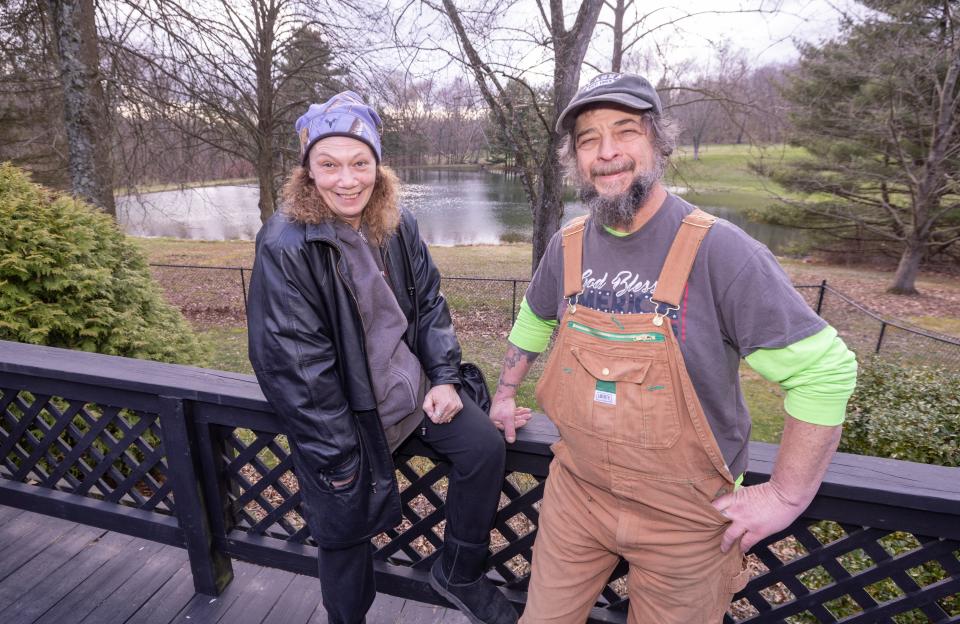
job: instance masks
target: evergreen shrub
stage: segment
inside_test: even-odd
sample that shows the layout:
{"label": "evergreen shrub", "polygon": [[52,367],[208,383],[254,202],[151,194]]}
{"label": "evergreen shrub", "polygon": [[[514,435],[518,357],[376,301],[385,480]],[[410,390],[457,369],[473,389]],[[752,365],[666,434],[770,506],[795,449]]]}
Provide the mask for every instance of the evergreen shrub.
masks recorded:
{"label": "evergreen shrub", "polygon": [[909,461],[955,467],[960,466],[960,370],[922,366],[903,366],[879,359],[872,359],[861,365],[856,390],[849,404],[840,450],[851,453],[892,458]]}
{"label": "evergreen shrub", "polygon": [[77,199],[45,189],[31,181],[27,174],[11,165],[0,163],[0,339],[167,362],[196,363],[202,358],[201,346],[178,310],[166,303],[150,274],[143,254],[128,240],[108,215]]}

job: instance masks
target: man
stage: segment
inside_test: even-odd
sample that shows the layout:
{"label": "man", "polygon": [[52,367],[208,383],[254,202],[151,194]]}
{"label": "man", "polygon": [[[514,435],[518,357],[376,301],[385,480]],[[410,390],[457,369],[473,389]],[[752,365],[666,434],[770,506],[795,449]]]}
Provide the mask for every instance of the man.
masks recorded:
{"label": "man", "polygon": [[[665,190],[661,180],[675,140],[657,93],[646,79],[628,74],[602,74],[580,90],[559,116],[557,130],[568,135],[560,152],[590,214],[554,235],[532,280],[511,334],[490,416],[511,443],[530,412],[515,410],[515,391],[557,325],[561,328],[537,389],[537,400],[561,432],[544,494],[524,622],[582,623],[621,555],[629,562],[630,622],[685,623],[720,622],[733,594],[743,587],[749,575],[741,569],[742,556],[754,543],[792,523],[813,499],[839,440],[846,403],[855,383],[856,361],[834,331],[803,302],[768,249],[731,224],[702,212]],[[750,487],[738,487],[746,468],[750,421],[737,378],[740,358],[785,389],[787,417],[779,455],[770,482]]]}

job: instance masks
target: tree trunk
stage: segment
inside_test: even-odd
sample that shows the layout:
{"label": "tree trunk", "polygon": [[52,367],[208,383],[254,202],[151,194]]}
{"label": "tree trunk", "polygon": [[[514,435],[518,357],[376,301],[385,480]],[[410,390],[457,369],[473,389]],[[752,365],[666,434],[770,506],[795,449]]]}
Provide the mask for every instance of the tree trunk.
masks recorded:
{"label": "tree trunk", "polygon": [[69,169],[73,193],[95,205],[114,217],[116,212],[112,188],[112,177],[109,154],[105,96],[99,81],[99,59],[93,0],[48,0],[47,4],[50,12],[59,60],[64,97],[64,111],[69,157]]}
{"label": "tree trunk", "polygon": [[699,161],[699,154],[701,139],[695,135],[692,140],[693,144],[693,161]]}
{"label": "tree trunk", "polygon": [[611,72],[620,73],[621,71],[623,52],[623,39],[624,35],[623,28],[624,17],[626,10],[625,0],[616,0],[616,4],[613,8],[614,12],[613,37],[613,49],[611,63]]}
{"label": "tree trunk", "polygon": [[274,214],[276,201],[273,183],[273,173],[272,150],[268,149],[262,149],[258,157],[256,165],[259,190],[259,197],[258,204],[261,222],[264,223]]}
{"label": "tree trunk", "polygon": [[892,283],[887,292],[895,294],[912,295],[919,293],[914,286],[924,254],[924,246],[917,240],[908,240],[902,254]]}
{"label": "tree trunk", "polygon": [[551,135],[547,152],[550,156],[541,171],[542,179],[542,186],[533,210],[532,263],[532,272],[535,272],[552,236],[561,226],[564,212],[563,197],[564,186],[561,167],[558,160],[556,145],[557,141],[555,137]]}

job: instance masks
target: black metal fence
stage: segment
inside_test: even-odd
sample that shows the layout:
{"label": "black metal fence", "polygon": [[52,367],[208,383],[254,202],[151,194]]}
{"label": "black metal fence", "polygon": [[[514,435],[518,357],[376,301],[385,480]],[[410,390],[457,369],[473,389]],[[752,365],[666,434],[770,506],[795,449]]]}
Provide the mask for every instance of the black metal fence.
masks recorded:
{"label": "black metal fence", "polygon": [[[60,517],[187,549],[197,591],[215,595],[232,579],[232,558],[315,576],[315,549],[302,520],[300,497],[291,461],[276,419],[252,376],[0,341],[0,504]],[[750,553],[751,581],[736,597],[724,622],[960,623],[960,470],[878,458],[837,454],[815,500],[795,524],[757,544]],[[396,456],[405,523],[375,539],[378,590],[424,602],[444,603],[428,586],[427,575],[441,542],[447,463],[413,439]],[[517,442],[509,447],[502,499],[494,530],[489,575],[517,605],[524,601],[542,491],[557,434],[551,423],[540,415],[519,433]],[[621,562],[592,610],[591,622],[624,622],[628,605]],[[752,442],[747,485],[769,479],[777,446]]]}
{"label": "black metal fence", "polygon": [[[960,366],[960,338],[938,334],[901,321],[884,317],[870,310],[823,280],[820,284],[796,286],[816,312],[833,325],[851,348],[859,355],[877,354],[906,363],[924,363],[930,365]],[[245,323],[246,290],[250,269],[239,267],[216,267],[192,265],[152,264],[157,275],[165,286],[168,298],[191,318],[202,322],[213,317],[231,319],[241,324]],[[443,276],[443,288],[455,315],[475,327],[489,326],[501,332],[510,330],[529,279]]]}
{"label": "black metal fence", "polygon": [[903,321],[886,318],[870,310],[847,295],[831,287],[825,279],[818,285],[803,285],[795,287],[807,297],[808,301],[818,314],[836,328],[850,348],[860,355],[875,354],[904,363],[960,367],[960,338],[940,334],[914,326]]}

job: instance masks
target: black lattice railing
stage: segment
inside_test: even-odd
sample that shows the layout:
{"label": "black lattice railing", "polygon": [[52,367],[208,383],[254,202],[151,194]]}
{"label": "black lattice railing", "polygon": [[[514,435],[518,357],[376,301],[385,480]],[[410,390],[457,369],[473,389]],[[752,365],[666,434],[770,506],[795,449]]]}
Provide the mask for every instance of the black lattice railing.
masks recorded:
{"label": "black lattice railing", "polygon": [[[747,561],[755,576],[735,599],[724,622],[829,622],[844,621],[883,622],[941,622],[960,615],[960,541],[806,517],[756,546]],[[286,482],[291,478],[290,461],[280,436],[260,432],[245,437],[234,432],[228,438],[231,452],[225,467],[240,494],[230,497],[234,523],[248,533],[311,544],[298,513],[275,532],[278,518],[297,508],[300,496]],[[399,452],[396,462],[404,522],[376,539],[376,559],[416,570],[428,570],[442,543],[447,464],[419,442],[411,441]],[[506,476],[491,542],[490,576],[509,590],[526,591],[544,477],[514,470]],[[630,605],[626,590],[627,565],[621,561],[597,601],[598,610],[622,614]],[[266,449],[274,467],[264,462]],[[254,502],[258,512],[252,516],[249,508]]]}
{"label": "black lattice railing", "polygon": [[174,510],[171,486],[167,479],[161,431],[156,414],[91,403],[83,400],[31,393],[9,388],[0,388],[0,453],[3,475],[11,480],[170,515]]}
{"label": "black lattice railing", "polygon": [[[250,376],[0,342],[0,502],[188,548],[197,591],[216,594],[231,577],[230,557],[315,575],[315,549],[304,523],[292,461],[277,422]],[[891,622],[960,622],[960,470],[842,454],[836,457],[816,499],[797,524],[757,545],[748,557],[753,578],[732,604],[725,622]],[[415,438],[399,449],[396,462],[403,506],[403,524],[375,538],[378,590],[424,601],[440,602],[426,582],[428,569],[442,544],[447,464]],[[490,576],[517,603],[524,599],[542,494],[556,431],[544,417],[536,417],[508,450],[506,478],[491,543]],[[621,561],[598,600],[590,618],[598,622],[623,622],[629,602],[625,579],[626,567]],[[748,485],[768,479],[777,447],[752,443]]]}
{"label": "black lattice railing", "polygon": [[[786,530],[766,539],[751,551],[751,563],[756,575],[736,598],[726,622],[747,621],[835,622],[843,618],[843,622],[945,622],[960,614],[960,541],[804,518]],[[774,613],[777,620],[768,619]]]}

